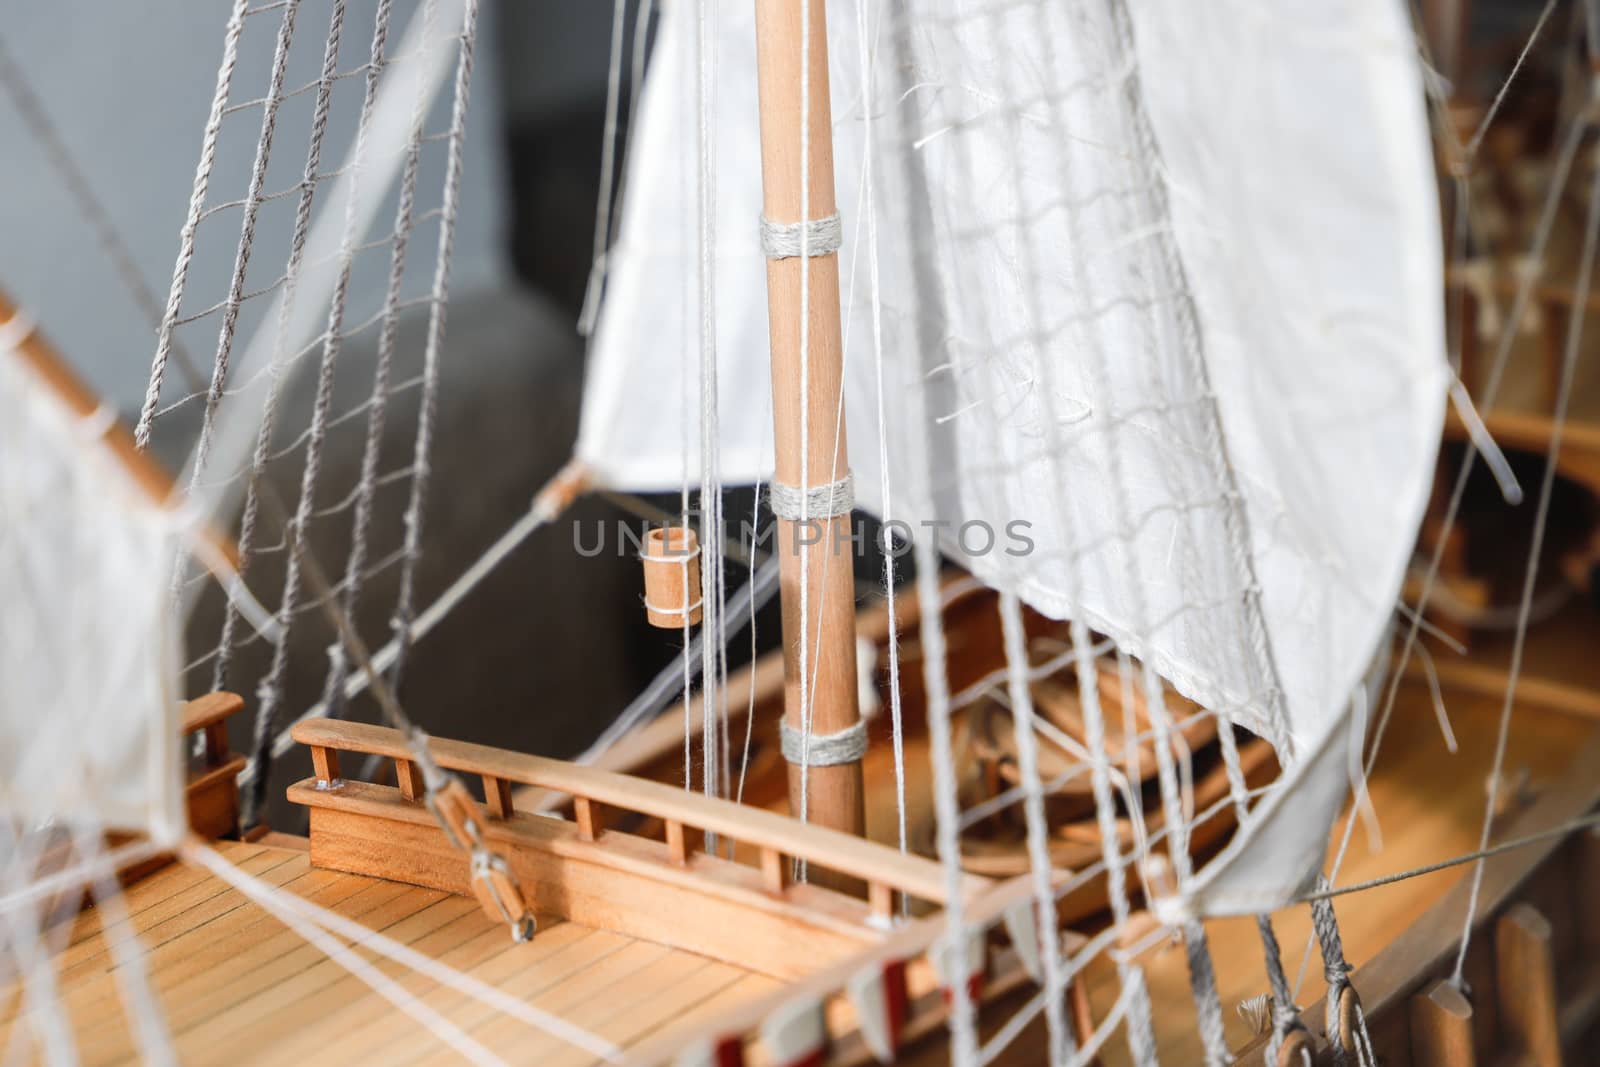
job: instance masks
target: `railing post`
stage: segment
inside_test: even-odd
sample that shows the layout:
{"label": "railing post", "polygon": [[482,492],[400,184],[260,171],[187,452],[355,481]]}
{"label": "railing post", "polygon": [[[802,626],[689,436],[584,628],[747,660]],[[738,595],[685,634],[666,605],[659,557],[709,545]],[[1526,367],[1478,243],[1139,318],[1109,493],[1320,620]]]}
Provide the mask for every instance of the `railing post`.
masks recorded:
{"label": "railing post", "polygon": [[893,920],[894,892],[893,887],[884,883],[870,882],[868,889],[869,904],[873,917],[885,920]]}
{"label": "railing post", "polygon": [[484,773],[482,779],[489,816],[496,819],[505,819],[514,813],[511,785],[509,781]]}
{"label": "railing post", "polygon": [[587,798],[579,796],[574,798],[574,809],[580,838],[585,841],[596,841],[603,829],[603,814],[599,805]]}
{"label": "railing post", "polygon": [[761,867],[764,886],[769,892],[782,893],[787,886],[787,878],[785,858],[781,851],[773,848],[762,848],[760,853]]}
{"label": "railing post", "polygon": [[205,765],[209,768],[220,767],[228,758],[230,752],[225,721],[220,720],[207,725],[203,730],[204,740],[204,755]]}
{"label": "railing post", "polygon": [[677,821],[669,820],[665,823],[667,844],[672,862],[680,866],[687,866],[688,862],[687,840],[683,823]]}
{"label": "railing post", "polygon": [[324,788],[339,780],[340,776],[339,760],[337,751],[321,746],[311,746],[311,753],[314,771],[315,775]]}
{"label": "railing post", "polygon": [[426,791],[419,768],[410,760],[397,758],[394,762],[398,787],[403,798],[412,801],[420,799]]}

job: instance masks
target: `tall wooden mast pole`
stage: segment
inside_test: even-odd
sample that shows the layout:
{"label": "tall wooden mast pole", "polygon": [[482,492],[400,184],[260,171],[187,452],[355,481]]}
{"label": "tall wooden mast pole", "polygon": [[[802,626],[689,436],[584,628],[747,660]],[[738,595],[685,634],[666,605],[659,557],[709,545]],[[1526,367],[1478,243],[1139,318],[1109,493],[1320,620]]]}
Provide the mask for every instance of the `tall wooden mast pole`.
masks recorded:
{"label": "tall wooden mast pole", "polygon": [[[834,253],[768,259],[769,318],[775,430],[776,483],[798,489],[824,487],[848,477],[849,467],[844,437],[838,255]],[[836,214],[825,0],[755,0],[764,214],[772,224],[801,223],[802,201],[811,221]],[[785,721],[794,732],[802,729],[801,676],[804,671],[813,735],[834,735],[859,723],[855,646],[853,551],[849,514],[826,516],[827,507],[812,507],[804,523],[778,518],[778,536],[785,658]],[[862,772],[859,757],[855,761],[808,768],[806,812],[810,821],[860,835],[864,827]],[[791,812],[800,814],[801,767],[791,762],[789,773]],[[804,639],[806,663],[802,664],[801,572],[805,572],[807,614]],[[808,316],[804,390],[802,390],[801,316]],[[809,133],[802,153],[802,113],[808,116]],[[806,299],[802,300],[802,263],[806,272]],[[802,17],[809,18],[809,37],[804,39]],[[810,72],[803,87],[802,65]]]}

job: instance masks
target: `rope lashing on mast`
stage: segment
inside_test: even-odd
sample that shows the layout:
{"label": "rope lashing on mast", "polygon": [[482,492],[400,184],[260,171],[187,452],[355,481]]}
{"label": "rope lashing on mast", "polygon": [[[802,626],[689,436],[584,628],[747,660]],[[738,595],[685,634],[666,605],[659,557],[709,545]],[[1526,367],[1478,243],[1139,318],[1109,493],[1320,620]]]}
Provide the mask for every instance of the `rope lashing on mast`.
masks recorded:
{"label": "rope lashing on mast", "polygon": [[841,479],[822,485],[804,488],[788,485],[774,480],[769,486],[769,505],[775,517],[790,521],[827,519],[850,514],[854,506],[853,481],[851,474],[847,472]]}
{"label": "rope lashing on mast", "polygon": [[805,764],[815,767],[835,766],[859,761],[866,753],[868,744],[866,719],[862,719],[846,728],[835,733],[823,734],[793,729],[786,721],[780,721],[780,745],[783,758],[791,764]]}
{"label": "rope lashing on mast", "polygon": [[[867,726],[864,718],[835,733],[823,734],[792,728],[786,720],[780,723],[781,753],[790,764],[825,767],[853,763],[862,759],[867,749]],[[850,514],[854,507],[853,478],[848,471],[841,479],[818,486],[801,488],[774,481],[769,485],[769,505],[775,517],[792,522],[831,519]],[[769,256],[774,256],[773,247],[767,240],[771,224],[763,217],[763,242]],[[836,226],[838,220],[836,215],[831,217]]]}
{"label": "rope lashing on mast", "polygon": [[842,225],[839,214],[834,214],[804,223],[778,223],[763,215],[760,219],[760,237],[764,255],[771,259],[795,258],[803,254],[808,257],[822,257],[838,251],[842,245]]}

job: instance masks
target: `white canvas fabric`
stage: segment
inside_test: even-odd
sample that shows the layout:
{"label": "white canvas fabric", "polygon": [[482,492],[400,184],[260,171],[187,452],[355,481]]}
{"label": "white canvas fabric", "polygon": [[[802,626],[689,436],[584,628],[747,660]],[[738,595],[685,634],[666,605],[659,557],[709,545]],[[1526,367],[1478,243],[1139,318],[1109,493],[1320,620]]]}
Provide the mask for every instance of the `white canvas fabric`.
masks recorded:
{"label": "white canvas fabric", "polygon": [[[1285,789],[1264,801],[1224,854],[1184,886],[1177,909],[1212,914],[1260,910],[1288,900],[1317,866],[1348,779],[1349,708],[1389,621],[1430,484],[1446,389],[1437,212],[1415,45],[1394,1],[1130,5],[1124,27],[1106,5],[929,0],[870,11],[872,94],[863,94],[854,5],[830,3],[830,50],[842,264],[849,441],[857,503],[881,514],[877,379],[863,203],[863,116],[870,112],[891,504],[897,518],[942,521],[941,548],[976,575],[1054,617],[1079,617],[1152,665],[1184,694],[1281,743]],[[696,117],[693,8],[666,4],[628,173],[622,224],[591,365],[578,452],[605,483],[644,491],[698,481]],[[761,200],[750,5],[722,5],[717,45],[716,288],[723,477],[731,484],[770,477],[765,286],[756,229]],[[902,493],[920,463],[933,472],[936,516],[915,515]],[[1252,573],[1267,648],[1249,624]],[[1286,721],[1270,721],[1273,662]],[[1019,520],[1032,551],[1007,536]]]}
{"label": "white canvas fabric", "polygon": [[171,587],[172,568],[178,549],[171,517],[153,504],[99,437],[105,424],[75,414],[7,344],[0,343],[0,600],[0,811],[28,830],[49,824],[146,832],[159,844],[179,841],[187,825],[182,800],[177,673],[180,644]]}

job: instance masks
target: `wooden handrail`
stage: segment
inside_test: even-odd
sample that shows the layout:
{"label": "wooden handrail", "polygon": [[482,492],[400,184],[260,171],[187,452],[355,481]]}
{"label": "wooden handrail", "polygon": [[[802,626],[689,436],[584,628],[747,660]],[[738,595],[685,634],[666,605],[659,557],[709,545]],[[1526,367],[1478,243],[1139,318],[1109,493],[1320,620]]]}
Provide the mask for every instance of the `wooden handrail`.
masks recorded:
{"label": "wooden handrail", "polygon": [[[928,859],[896,852],[876,843],[760,809],[692,793],[676,787],[557,760],[453,740],[429,738],[431,753],[441,767],[462,773],[559,791],[604,807],[629,811],[719,835],[876,885],[887,886],[915,898],[943,905],[947,898],[941,867]],[[384,727],[359,723],[320,719],[299,723],[291,730],[294,740],[315,750],[356,752],[409,762],[412,754],[401,732]],[[986,879],[964,874],[962,885],[965,896],[974,897],[990,884]]]}
{"label": "wooden handrail", "polygon": [[186,702],[181,713],[181,731],[185,734],[193,733],[221,722],[244,708],[244,701],[239,695],[227,692],[212,692]]}
{"label": "wooden handrail", "polygon": [[[1532,296],[1541,303],[1550,303],[1569,308],[1578,300],[1576,291],[1572,287],[1550,282],[1537,282]],[[1497,275],[1490,282],[1495,296],[1505,298],[1516,298],[1524,283],[1514,277]],[[1446,269],[1446,286],[1450,289],[1471,290],[1472,286],[1455,269]],[[1600,311],[1600,293],[1591,293],[1584,298],[1585,308],[1590,311]]]}
{"label": "wooden handrail", "polygon": [[181,715],[181,731],[185,735],[203,731],[205,738],[205,758],[207,767],[215,769],[230,761],[230,753],[226,729],[226,719],[244,709],[244,701],[239,695],[226,692],[212,692],[185,703]]}

